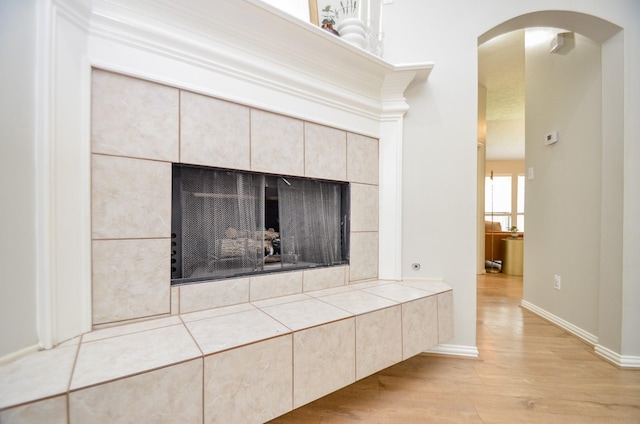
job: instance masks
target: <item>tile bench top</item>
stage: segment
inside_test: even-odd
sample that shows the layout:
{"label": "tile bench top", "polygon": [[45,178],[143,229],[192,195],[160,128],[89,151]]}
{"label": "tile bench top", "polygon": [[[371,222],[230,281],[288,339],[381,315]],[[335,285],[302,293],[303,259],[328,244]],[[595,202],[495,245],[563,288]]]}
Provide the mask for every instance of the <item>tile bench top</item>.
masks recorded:
{"label": "tile bench top", "polygon": [[375,280],[366,282],[235,305],[193,312],[125,325],[95,330],[52,349],[31,354],[0,367],[0,409],[43,399],[148,371],[180,363],[299,331],[431,296],[451,290],[449,286],[439,281],[413,280],[400,282]]}

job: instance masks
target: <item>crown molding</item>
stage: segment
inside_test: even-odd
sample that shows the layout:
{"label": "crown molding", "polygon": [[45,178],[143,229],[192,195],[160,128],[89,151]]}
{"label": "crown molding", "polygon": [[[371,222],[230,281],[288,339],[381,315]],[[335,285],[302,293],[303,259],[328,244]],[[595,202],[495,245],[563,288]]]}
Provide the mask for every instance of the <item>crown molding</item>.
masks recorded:
{"label": "crown molding", "polygon": [[[373,119],[390,112],[403,114],[408,108],[403,93],[410,85],[426,81],[434,63],[393,65],[360,48],[356,47],[310,23],[301,20],[258,0],[91,0],[90,35],[113,40],[227,74],[300,97],[310,98],[317,102],[348,109]],[[60,0],[74,4],[79,0]]]}

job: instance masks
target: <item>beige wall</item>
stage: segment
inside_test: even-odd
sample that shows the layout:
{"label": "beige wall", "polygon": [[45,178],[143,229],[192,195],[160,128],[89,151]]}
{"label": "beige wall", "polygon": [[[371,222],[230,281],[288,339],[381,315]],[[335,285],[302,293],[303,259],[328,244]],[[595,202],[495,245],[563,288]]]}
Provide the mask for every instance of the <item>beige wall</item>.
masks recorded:
{"label": "beige wall", "polygon": [[[398,2],[385,6],[385,58],[393,63],[410,63],[432,59],[436,64],[425,87],[408,90],[406,96],[412,107],[405,120],[405,166],[408,170],[404,185],[403,209],[414,211],[404,217],[403,247],[406,252],[420,252],[423,259],[422,272],[426,275],[441,275],[453,286],[456,305],[456,337],[451,343],[459,346],[475,344],[476,239],[472,237],[477,220],[475,209],[477,191],[476,166],[478,44],[508,31],[530,27],[561,26],[589,36],[603,43],[603,69],[611,74],[606,92],[608,105],[601,116],[612,125],[603,130],[609,145],[606,151],[611,168],[617,167],[618,173],[603,179],[609,199],[601,205],[619,219],[624,232],[611,237],[604,249],[611,258],[622,258],[613,264],[615,274],[600,284],[608,296],[601,305],[584,313],[610,318],[599,326],[608,333],[599,335],[612,361],[624,362],[622,355],[640,356],[640,337],[631,330],[640,318],[640,285],[636,284],[640,269],[640,262],[634,260],[640,253],[640,221],[634,218],[640,215],[640,193],[636,190],[640,177],[640,129],[636,124],[640,111],[640,28],[637,24],[640,4],[634,0],[603,2],[596,0],[543,0],[536,2],[509,2],[501,0],[484,2],[442,3]],[[411,275],[410,263],[403,263],[405,275]]]}
{"label": "beige wall", "polygon": [[492,169],[494,171],[494,175],[498,174],[503,175],[524,174],[525,168],[525,160],[524,159],[520,160],[491,161],[486,161],[485,167],[485,174],[487,177]]}
{"label": "beige wall", "polygon": [[[0,267],[2,274],[0,281],[0,358],[9,353],[30,346],[35,346],[38,340],[36,318],[36,254],[38,247],[35,232],[35,203],[37,198],[35,181],[36,129],[34,122],[37,110],[35,102],[35,54],[24,54],[36,50],[36,32],[35,1],[2,1],[0,5],[0,25],[3,29],[3,35],[0,39],[0,59],[4,65],[0,67],[0,90],[2,94],[0,104],[0,126],[1,130],[0,155],[2,162],[0,169],[0,191],[2,197],[0,211]],[[13,66],[4,66],[10,62]]]}
{"label": "beige wall", "polygon": [[[598,334],[598,297],[600,268],[601,143],[602,119],[601,49],[598,44],[576,33],[574,43],[570,42],[557,54],[550,54],[546,43],[528,47],[526,54],[526,166],[534,169],[534,180],[526,180],[527,228],[524,263],[525,269],[524,300],[553,314],[594,335]],[[558,130],[559,142],[549,145],[545,144],[545,134]],[[560,291],[553,289],[554,275],[562,276],[562,287]]]}
{"label": "beige wall", "polygon": [[[638,187],[638,181],[631,178],[637,167],[638,161],[633,159],[633,148],[626,147],[618,140],[624,140],[625,107],[623,101],[626,91],[633,93],[632,85],[621,80],[620,71],[623,67],[623,58],[624,35],[620,33],[603,43],[602,54],[603,68],[602,81],[604,97],[602,106],[603,127],[602,152],[602,170],[601,239],[600,270],[599,309],[598,308],[599,322],[598,336],[600,346],[611,347],[617,352],[640,352],[640,340],[637,330],[640,296],[639,271],[634,272],[632,268],[638,261],[630,258],[638,258],[638,252],[629,248],[625,238],[626,233],[634,234],[625,218],[625,203],[629,204],[630,193],[625,194],[626,185]],[[640,239],[640,231],[630,238],[636,240]],[[639,215],[632,213],[627,217],[634,217]]]}
{"label": "beige wall", "polygon": [[524,119],[502,120],[489,120],[487,123],[487,144],[488,146],[487,155],[490,159],[495,161],[510,160],[517,158],[523,158],[525,153],[524,149],[525,135],[525,120]]}

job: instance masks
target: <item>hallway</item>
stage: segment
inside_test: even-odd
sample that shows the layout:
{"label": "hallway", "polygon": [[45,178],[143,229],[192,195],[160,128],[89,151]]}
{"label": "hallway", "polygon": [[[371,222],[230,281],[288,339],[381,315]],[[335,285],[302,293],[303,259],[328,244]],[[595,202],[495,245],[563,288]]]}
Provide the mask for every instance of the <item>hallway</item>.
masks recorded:
{"label": "hallway", "polygon": [[272,421],[279,424],[298,423],[569,423],[640,423],[640,371],[619,370],[593,354],[593,348],[561,329],[519,307],[522,294],[522,277],[512,277],[502,274],[478,275],[477,343],[480,354],[479,360],[422,354],[380,372]]}

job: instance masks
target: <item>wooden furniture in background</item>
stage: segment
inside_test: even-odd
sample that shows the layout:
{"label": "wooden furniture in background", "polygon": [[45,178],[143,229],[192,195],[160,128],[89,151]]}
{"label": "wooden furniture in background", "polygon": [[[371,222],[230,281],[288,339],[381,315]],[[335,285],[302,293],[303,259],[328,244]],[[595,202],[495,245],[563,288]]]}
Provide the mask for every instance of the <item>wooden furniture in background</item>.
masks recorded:
{"label": "wooden furniture in background", "polygon": [[506,237],[501,240],[502,257],[502,272],[509,275],[518,276],[523,276],[523,259],[524,241],[522,238]]}

